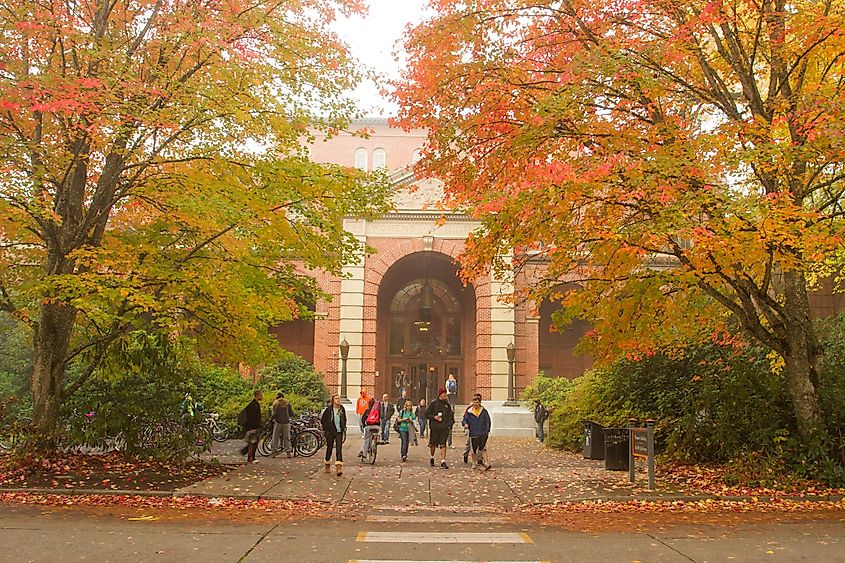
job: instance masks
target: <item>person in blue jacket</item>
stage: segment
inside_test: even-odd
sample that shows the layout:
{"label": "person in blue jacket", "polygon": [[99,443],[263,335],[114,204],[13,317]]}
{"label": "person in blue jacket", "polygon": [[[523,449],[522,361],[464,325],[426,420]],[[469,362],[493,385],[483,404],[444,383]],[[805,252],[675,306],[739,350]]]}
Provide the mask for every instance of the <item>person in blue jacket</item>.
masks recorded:
{"label": "person in blue jacket", "polygon": [[486,445],[491,427],[491,420],[488,411],[481,405],[481,396],[477,394],[473,398],[470,406],[466,411],[463,417],[462,426],[467,429],[470,437],[473,460],[476,462],[479,469],[489,470],[491,468],[487,452]]}

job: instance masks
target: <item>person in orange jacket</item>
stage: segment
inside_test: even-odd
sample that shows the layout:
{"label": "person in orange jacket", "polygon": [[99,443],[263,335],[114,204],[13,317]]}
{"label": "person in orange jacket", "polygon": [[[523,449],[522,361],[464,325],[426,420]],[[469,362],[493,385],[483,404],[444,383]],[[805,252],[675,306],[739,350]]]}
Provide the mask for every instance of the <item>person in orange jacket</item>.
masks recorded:
{"label": "person in orange jacket", "polygon": [[360,395],[356,402],[356,412],[359,416],[359,424],[362,436],[364,432],[364,418],[363,416],[368,407],[369,402],[370,398],[366,388],[361,388]]}

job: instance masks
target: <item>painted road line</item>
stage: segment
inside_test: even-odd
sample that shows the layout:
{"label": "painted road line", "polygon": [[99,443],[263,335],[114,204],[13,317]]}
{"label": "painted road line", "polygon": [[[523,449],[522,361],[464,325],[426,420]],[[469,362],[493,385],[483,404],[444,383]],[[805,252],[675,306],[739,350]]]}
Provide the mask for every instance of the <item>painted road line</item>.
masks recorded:
{"label": "painted road line", "polygon": [[462,544],[471,543],[494,544],[529,544],[534,542],[525,532],[506,532],[502,533],[476,532],[447,533],[441,532],[409,532],[405,531],[399,532],[393,531],[389,532],[359,532],[357,542],[384,543],[428,543],[447,544],[451,543]]}
{"label": "painted road line", "polygon": [[367,516],[366,521],[370,522],[391,523],[447,523],[470,524],[476,523],[480,524],[503,523],[509,523],[510,519],[500,516],[479,516],[457,515],[451,516],[439,515],[371,515]]}

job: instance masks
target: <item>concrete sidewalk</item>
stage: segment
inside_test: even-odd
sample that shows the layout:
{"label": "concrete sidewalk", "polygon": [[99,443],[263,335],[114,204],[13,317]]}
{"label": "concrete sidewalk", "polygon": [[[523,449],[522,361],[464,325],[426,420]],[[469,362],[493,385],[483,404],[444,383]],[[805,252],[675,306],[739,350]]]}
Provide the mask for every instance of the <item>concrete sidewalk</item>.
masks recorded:
{"label": "concrete sidewalk", "polygon": [[491,438],[490,447],[492,470],[481,471],[463,463],[462,452],[463,436],[455,440],[456,449],[448,449],[449,470],[440,468],[438,451],[434,468],[429,466],[429,449],[424,446],[410,446],[408,462],[400,460],[398,438],[380,446],[375,466],[362,462],[355,456],[360,448],[360,437],[351,435],[344,447],[344,476],[323,473],[324,450],[309,458],[259,458],[259,464],[244,464],[245,460],[237,451],[243,443],[236,441],[216,445],[213,455],[223,463],[243,463],[226,474],[179,490],[174,494],[258,499],[308,500],[330,502],[378,502],[383,505],[412,503],[419,506],[480,506],[503,508],[521,504],[535,504],[596,499],[619,500],[635,498],[676,498],[676,492],[662,487],[652,492],[645,490],[645,476],[640,471],[637,484],[628,483],[628,471],[606,471],[603,461],[584,460],[579,456],[546,448],[529,438]]}

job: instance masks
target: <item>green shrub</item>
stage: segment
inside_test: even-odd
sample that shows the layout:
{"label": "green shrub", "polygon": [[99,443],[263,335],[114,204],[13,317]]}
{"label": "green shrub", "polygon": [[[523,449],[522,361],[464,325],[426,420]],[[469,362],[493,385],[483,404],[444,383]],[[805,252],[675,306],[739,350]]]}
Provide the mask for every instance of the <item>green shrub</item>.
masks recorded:
{"label": "green shrub", "polygon": [[520,395],[520,400],[531,405],[538,400],[544,405],[550,408],[554,408],[563,400],[565,396],[574,386],[573,382],[567,378],[559,377],[548,377],[541,373],[524,389]]}
{"label": "green shrub", "polygon": [[[658,354],[637,360],[623,359],[603,368],[597,368],[572,381],[571,388],[548,402],[554,405],[547,442],[554,447],[576,450],[581,448],[582,420],[589,419],[606,426],[624,426],[628,419],[656,418],[656,446],[666,456],[676,460],[698,463],[728,463],[736,465],[736,475],[744,475],[747,483],[783,482],[784,475],[822,480],[832,484],[845,483],[843,440],[845,417],[845,321],[839,317],[819,324],[826,355],[820,373],[819,393],[826,423],[807,444],[799,441],[784,375],[761,349],[752,347],[739,350],[714,344],[685,346],[682,353]],[[541,382],[533,393],[540,393],[545,383]],[[759,464],[757,470],[751,472],[752,460]]]}
{"label": "green shrub", "polygon": [[33,350],[30,330],[22,323],[10,317],[4,313],[0,313],[0,421],[8,417],[12,419],[31,418],[31,397],[30,393]]}
{"label": "green shrub", "polygon": [[276,363],[266,367],[259,372],[259,386],[274,398],[277,392],[282,392],[291,403],[297,414],[305,410],[319,412],[328,402],[330,394],[323,380],[322,374],[316,371],[312,364],[301,358],[287,352],[282,359]]}

